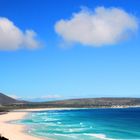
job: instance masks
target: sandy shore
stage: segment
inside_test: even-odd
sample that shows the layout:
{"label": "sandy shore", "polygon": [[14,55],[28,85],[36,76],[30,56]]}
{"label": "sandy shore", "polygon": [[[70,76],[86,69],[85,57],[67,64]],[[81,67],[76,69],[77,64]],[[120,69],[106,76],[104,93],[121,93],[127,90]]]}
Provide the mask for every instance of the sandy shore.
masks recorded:
{"label": "sandy shore", "polygon": [[[45,140],[42,138],[40,138],[34,137],[25,133],[24,130],[27,128],[23,125],[20,125],[8,123],[10,121],[19,120],[25,117],[29,112],[36,111],[51,110],[56,110],[56,108],[54,109],[46,109],[48,108],[44,109],[45,108],[41,109],[29,109],[19,110],[15,110],[6,114],[0,115],[0,134],[5,137],[9,139],[10,140]],[[50,140],[49,138],[45,138],[45,139],[46,140]]]}
{"label": "sandy shore", "polygon": [[5,137],[9,139],[10,140],[51,140],[48,138],[44,138],[46,139],[34,137],[25,133],[24,131],[26,128],[26,126],[22,125],[8,123],[8,122],[16,120],[19,120],[25,117],[28,113],[32,112],[48,110],[65,110],[74,109],[72,108],[41,108],[37,109],[22,109],[14,110],[6,114],[0,115],[0,134]]}
{"label": "sandy shore", "polygon": [[16,120],[19,120],[25,117],[28,113],[32,112],[48,110],[68,110],[73,108],[41,108],[37,109],[27,109],[15,110],[10,112],[6,114],[0,115],[0,134],[5,137],[9,139],[10,140],[51,140],[48,138],[44,138],[46,139],[34,137],[25,133],[24,130],[27,128],[23,125],[14,124],[8,123],[8,122]]}

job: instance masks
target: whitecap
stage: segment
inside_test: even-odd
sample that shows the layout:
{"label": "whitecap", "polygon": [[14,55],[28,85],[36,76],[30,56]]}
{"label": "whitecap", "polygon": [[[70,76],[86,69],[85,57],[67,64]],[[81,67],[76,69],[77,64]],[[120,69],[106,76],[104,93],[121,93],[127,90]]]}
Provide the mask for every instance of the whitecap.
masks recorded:
{"label": "whitecap", "polygon": [[83,134],[86,135],[91,136],[104,140],[114,140],[116,139],[109,138],[104,134]]}
{"label": "whitecap", "polygon": [[77,136],[76,135],[66,134],[53,134],[57,136],[68,137],[76,139],[75,138],[77,139]]}
{"label": "whitecap", "polygon": [[57,122],[57,124],[63,124],[61,122]]}

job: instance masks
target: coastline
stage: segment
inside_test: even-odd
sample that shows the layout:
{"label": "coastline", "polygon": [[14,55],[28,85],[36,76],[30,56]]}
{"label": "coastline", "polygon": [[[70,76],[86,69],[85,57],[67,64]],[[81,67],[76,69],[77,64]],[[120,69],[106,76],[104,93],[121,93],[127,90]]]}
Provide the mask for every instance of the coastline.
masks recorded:
{"label": "coastline", "polygon": [[[30,135],[27,133],[25,133],[26,127],[25,125],[15,124],[8,123],[11,121],[19,120],[23,118],[29,113],[32,111],[34,111],[34,109],[32,110],[31,108],[30,111],[25,110],[23,109],[22,111],[16,110],[9,112],[5,114],[0,115],[0,134],[4,137],[10,140],[27,140],[25,139],[30,140],[51,140],[48,138],[41,138]],[[40,111],[42,109],[36,109],[36,111]],[[46,108],[45,110],[47,110]]]}
{"label": "coastline", "polygon": [[24,139],[31,140],[50,140],[50,138],[40,138],[35,136],[29,135],[29,134],[25,132],[26,128],[26,126],[21,124],[15,124],[9,123],[9,122],[22,119],[27,115],[32,112],[42,111],[49,110],[70,110],[74,108],[39,108],[37,109],[19,109],[11,111],[5,114],[1,114],[0,117],[0,134],[4,137],[9,139],[10,140],[26,140]]}
{"label": "coastline", "polygon": [[[36,108],[32,109],[22,109],[12,110],[12,111],[5,114],[1,114],[0,117],[0,134],[4,137],[9,139],[10,140],[26,140],[24,139],[33,140],[53,140],[49,138],[44,138],[31,135],[26,132],[26,127],[27,129],[26,125],[18,124],[13,124],[9,122],[22,119],[27,115],[32,112],[42,111],[49,110],[47,111],[52,110],[67,110],[84,109],[91,109],[89,108]],[[118,109],[116,108],[130,108],[133,106],[125,107],[115,106],[113,108],[112,106],[112,110],[114,108]],[[134,107],[138,107],[140,106],[136,106]],[[95,137],[97,137],[96,135]]]}

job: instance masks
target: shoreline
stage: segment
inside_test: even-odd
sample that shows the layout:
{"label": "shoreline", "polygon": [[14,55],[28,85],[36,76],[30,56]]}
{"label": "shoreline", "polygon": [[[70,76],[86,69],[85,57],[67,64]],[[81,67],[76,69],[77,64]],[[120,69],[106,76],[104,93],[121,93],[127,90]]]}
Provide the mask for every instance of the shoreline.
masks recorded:
{"label": "shoreline", "polygon": [[4,114],[1,114],[0,117],[0,134],[4,137],[10,140],[27,140],[25,139],[30,140],[53,140],[49,138],[44,138],[31,135],[27,133],[26,134],[26,130],[27,126],[26,125],[18,124],[13,124],[9,122],[14,121],[22,119],[27,115],[32,112],[42,111],[49,110],[47,111],[52,110],[66,110],[77,109],[75,108],[35,108],[37,109],[33,108],[35,109],[19,109],[13,110]]}
{"label": "shoreline", "polygon": [[0,134],[4,137],[10,140],[26,140],[24,139],[33,140],[46,140],[42,138],[39,138],[32,136],[27,133],[25,133],[26,127],[27,126],[20,124],[22,125],[18,124],[11,124],[10,122],[12,121],[19,120],[25,117],[28,113],[26,112],[9,112],[6,114],[0,115]]}
{"label": "shoreline", "polygon": [[[27,130],[27,126],[26,125],[18,124],[13,124],[9,122],[13,121],[20,120],[27,116],[29,113],[34,112],[43,111],[47,110],[45,111],[54,110],[67,110],[84,109],[91,109],[89,108],[36,108],[32,109],[19,109],[13,110],[5,114],[1,114],[0,117],[0,134],[4,137],[9,139],[10,140],[26,140],[24,139],[31,140],[53,140],[49,138],[45,138],[32,135],[28,134],[26,130]],[[120,107],[112,107],[112,109],[123,108],[130,108],[133,106],[125,107],[127,106],[123,107],[122,107],[118,106]],[[133,105],[134,109],[136,106],[134,107]],[[139,107],[138,105],[137,107]]]}
{"label": "shoreline", "polygon": [[24,125],[20,124],[13,124],[9,122],[14,121],[22,119],[31,112],[34,111],[49,110],[49,109],[45,108],[47,109],[30,109],[14,110],[5,114],[1,114],[0,117],[0,134],[4,137],[10,140],[27,140],[25,139],[30,140],[51,140],[48,138],[43,138],[35,136],[29,135],[31,134],[26,133],[26,128],[28,128]]}

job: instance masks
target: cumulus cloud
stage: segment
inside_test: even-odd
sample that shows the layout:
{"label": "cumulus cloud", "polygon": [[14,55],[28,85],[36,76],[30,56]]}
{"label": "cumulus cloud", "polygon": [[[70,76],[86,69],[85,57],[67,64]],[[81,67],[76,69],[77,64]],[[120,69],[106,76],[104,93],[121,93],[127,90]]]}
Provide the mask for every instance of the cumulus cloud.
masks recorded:
{"label": "cumulus cloud", "polygon": [[28,30],[28,29],[24,31],[23,31],[14,24],[13,22],[6,18],[2,17],[0,17],[0,50],[15,50],[23,47],[30,48],[30,49],[37,48],[39,45],[39,43],[36,38],[36,33],[32,30]]}
{"label": "cumulus cloud", "polygon": [[127,39],[129,35],[130,35],[136,31],[138,27],[138,22],[136,18],[136,17],[131,14],[128,13],[122,9],[117,8],[113,8],[97,7],[94,11],[87,9],[83,9],[78,13],[74,13],[72,17],[71,18],[66,20],[64,19],[59,20],[55,25],[55,30],[64,40],[68,42],[81,43],[81,44],[90,46],[95,47],[106,45],[114,44],[122,40]]}

